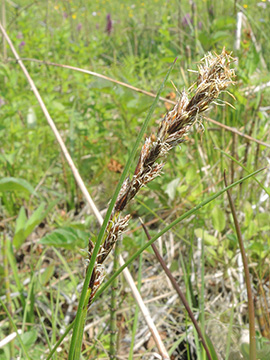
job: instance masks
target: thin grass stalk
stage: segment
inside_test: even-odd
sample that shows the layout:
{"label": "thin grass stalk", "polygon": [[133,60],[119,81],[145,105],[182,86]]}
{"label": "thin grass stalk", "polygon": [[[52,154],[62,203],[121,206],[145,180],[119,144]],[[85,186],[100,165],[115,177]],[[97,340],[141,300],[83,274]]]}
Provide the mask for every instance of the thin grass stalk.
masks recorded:
{"label": "thin grass stalk", "polygon": [[39,324],[40,324],[42,329],[44,333],[45,339],[50,351],[52,350],[50,337],[49,336],[48,332],[44,323],[44,318],[41,314],[38,306],[35,306],[35,310],[37,313],[39,320]]}
{"label": "thin grass stalk", "polygon": [[255,296],[255,313],[259,327],[261,335],[264,337],[269,339],[270,337],[269,321],[266,320],[268,320],[264,309],[263,306],[261,298],[261,294],[259,292],[259,297]]}
{"label": "thin grass stalk", "polygon": [[[135,337],[137,329],[138,320],[139,312],[139,307],[137,303],[136,305],[133,324],[131,341],[130,346],[129,356],[128,360],[133,360],[133,350],[135,342]],[[137,282],[137,286],[139,293],[141,288],[142,274],[142,252],[139,256],[138,275]],[[141,246],[143,243],[143,237],[141,237]]]}
{"label": "thin grass stalk", "polygon": [[182,47],[183,46],[182,35],[182,13],[181,4],[181,0],[178,0],[177,10],[177,19],[178,27],[177,25],[178,41],[178,45],[180,49],[180,53],[183,54],[184,50]]}
{"label": "thin grass stalk", "polygon": [[[176,225],[181,221],[190,216],[194,214],[209,203],[217,198],[228,190],[239,184],[244,181],[254,176],[260,172],[266,169],[266,166],[249,174],[245,177],[237,181],[208,198],[196,206],[192,209],[191,209],[171,223],[171,224],[167,226],[146,243],[120,267],[107,281],[105,284],[103,284],[97,292],[93,300],[93,302],[109,287],[116,277],[120,275],[122,271],[126,268],[145,250],[155,241],[164,234]],[[46,359],[46,360],[50,360],[55,352],[62,342],[67,335],[74,326],[75,319],[66,329],[63,335],[59,339]]]}
{"label": "thin grass stalk", "polygon": [[[233,157],[238,156],[234,154],[236,154],[236,135],[234,134],[232,134],[232,155]],[[234,166],[235,164],[233,160],[231,163],[231,183],[235,182],[234,181]]]}
{"label": "thin grass stalk", "polygon": [[22,350],[27,360],[31,360],[31,359],[25,346],[19,333],[16,325],[14,321],[13,320],[12,316],[9,312],[5,304],[0,297],[0,302],[3,307],[4,311],[5,311],[13,328],[17,335],[18,340],[20,344]]}
{"label": "thin grass stalk", "polygon": [[[186,290],[186,299],[190,307],[193,307],[194,301],[194,295],[193,290],[191,286],[190,275],[190,266],[185,267],[185,264],[182,253],[179,254],[179,259],[181,264],[181,268],[183,272],[183,277]],[[189,360],[191,360],[191,353],[190,344],[188,340],[188,333],[189,335],[188,329],[190,322],[187,315],[186,315],[185,320],[185,336],[186,346],[187,356]],[[201,360],[201,353],[199,343],[199,339],[198,334],[196,330],[193,325],[192,331],[193,329],[195,346],[197,350],[196,354],[198,360]]]}
{"label": "thin grass stalk", "polygon": [[[154,324],[153,320],[148,310],[142,301],[141,302],[137,302],[141,310],[141,312],[145,314],[145,320],[147,324],[153,338],[155,342],[162,360],[169,360],[170,358],[168,353],[162,341],[159,333],[157,329]],[[134,283],[131,287],[131,288],[133,295],[138,297],[139,292],[137,288],[136,288]],[[121,266],[125,265],[124,260],[120,258],[119,259]],[[128,274],[127,278],[131,276],[132,275]]]}
{"label": "thin grass stalk", "polygon": [[[247,167],[245,167],[242,163],[232,156],[221,149],[216,148],[216,150],[220,151],[222,153],[234,162],[236,163],[243,169],[248,173],[250,173],[250,172]],[[265,187],[254,175],[254,179],[257,183],[265,192],[270,198],[270,192],[267,187]]]}
{"label": "thin grass stalk", "polygon": [[202,331],[204,334],[205,332],[205,312],[204,299],[205,283],[204,279],[205,269],[205,259],[204,254],[205,256],[204,249],[204,239],[202,239],[201,242],[201,284],[200,305],[199,303],[200,311],[200,320]]}
{"label": "thin grass stalk", "polygon": [[46,360],[50,360],[62,342],[74,326],[75,320],[73,320],[73,322],[67,326],[64,332],[60,337],[48,355],[46,359]]}
{"label": "thin grass stalk", "polygon": [[[4,276],[5,287],[5,291],[7,303],[7,308],[10,314],[12,315],[12,304],[10,286],[10,279],[9,272],[8,257],[7,255],[8,251],[6,234],[4,230],[3,235],[3,246],[2,250],[3,254]],[[14,340],[10,341],[9,346],[10,354],[11,358],[14,358],[15,349],[14,348]],[[9,331],[11,334],[12,330],[12,324],[10,320],[9,321]]]}
{"label": "thin grass stalk", "polygon": [[[24,298],[25,305],[23,308],[23,317],[21,329],[23,334],[24,332],[28,322],[28,315],[33,309],[31,310],[32,303],[34,306],[35,300],[36,299],[33,299],[34,290],[34,286],[36,281],[36,277],[34,275],[34,271],[32,271],[30,277],[31,278],[30,282],[28,286],[28,290],[26,299]],[[39,268],[43,258],[43,256],[46,251],[45,249],[40,256],[38,261],[36,265],[36,268]]]}
{"label": "thin grass stalk", "polygon": [[[249,356],[250,360],[256,360],[256,344],[255,321],[255,313],[252,293],[251,282],[249,273],[247,256],[246,255],[241,230],[238,221],[235,206],[228,188],[227,193],[232,214],[239,244],[241,254],[243,262],[247,292],[248,300],[249,325]],[[227,183],[226,174],[224,170],[224,183],[227,188]]]}
{"label": "thin grass stalk", "polygon": [[[70,347],[68,360],[74,360],[79,358],[73,357],[75,347],[78,347],[80,341],[77,337],[79,332],[81,333],[78,327],[83,325],[85,320],[81,322],[80,318],[82,313],[86,313],[87,309],[91,303],[95,294],[101,283],[104,276],[104,269],[101,265],[98,269],[96,265],[96,260],[100,250],[103,251],[101,244],[105,242],[104,237],[106,236],[105,232],[108,225],[109,221],[120,191],[124,182],[125,177],[126,177],[137,149],[156,106],[161,92],[168,77],[172,69],[172,65],[167,73],[161,86],[157,94],[157,96],[151,107],[134,145],[115,191],[100,230],[95,246],[89,240],[89,252],[90,260],[86,274],[75,321]],[[113,216],[112,221],[115,220]],[[117,218],[118,214],[115,215]],[[108,228],[110,229],[110,224]]]}
{"label": "thin grass stalk", "polygon": [[147,242],[138,250],[119,268],[115,274],[111,276],[107,282],[101,286],[99,290],[97,291],[95,296],[93,300],[94,301],[110,286],[115,277],[119,276],[120,273],[128,266],[145,250],[155,241],[161,236],[163,235],[180,222],[185,219],[194,214],[202,208],[217,198],[228,190],[239,184],[244,181],[256,175],[260,172],[266,169],[266,166],[260,169],[253,172],[231,184],[221,190],[203,201],[193,208],[189,210],[171,223],[158,233],[154,236]]}
{"label": "thin grass stalk", "polygon": [[[262,335],[265,337],[269,339],[270,341],[270,315],[268,311],[267,312],[268,306],[268,302],[265,291],[264,290],[262,282],[257,273],[256,269],[254,269],[255,274],[256,273],[258,280],[259,278],[258,295],[259,299],[258,299],[260,303],[260,307],[264,314],[264,317],[265,329],[260,329],[262,330],[261,332],[262,334],[265,330],[265,335]],[[255,312],[256,310],[256,305],[255,307]]]}
{"label": "thin grass stalk", "polygon": [[[207,355],[208,360],[212,360],[212,358],[209,351],[203,335],[190,307],[185,297],[176,281],[171,272],[167,266],[164,260],[160,254],[155,244],[153,243],[152,242],[151,246],[157,258],[163,269],[173,286],[177,293],[187,312],[196,330],[204,348]],[[148,231],[148,230],[142,221],[141,222],[142,226],[149,241],[150,239],[151,241],[151,237]]]}
{"label": "thin grass stalk", "polygon": [[[104,262],[113,248],[119,235],[124,231],[128,224],[130,216],[129,214],[124,217],[120,215],[130,201],[134,198],[141,188],[161,174],[165,161],[160,162],[159,159],[165,159],[170,150],[183,142],[191,127],[197,119],[198,115],[207,110],[211,102],[215,101],[221,92],[226,90],[229,85],[233,83],[234,71],[230,68],[230,64],[233,59],[223,48],[222,54],[213,56],[211,53],[205,56],[198,68],[198,72],[197,87],[192,98],[189,101],[188,94],[184,91],[180,94],[180,98],[177,103],[171,111],[167,113],[161,122],[156,135],[152,135],[146,139],[140,153],[139,159],[132,178],[127,177],[123,183],[119,183],[116,191],[117,199],[114,196],[106,215],[95,245],[89,239],[89,264],[86,277],[91,293],[87,306],[90,306],[94,297],[104,278]],[[69,360],[72,359],[73,348],[76,341],[74,337],[77,331],[75,322]],[[77,315],[78,317],[82,310],[80,306],[80,302]],[[149,120],[145,122],[141,130],[141,135],[143,129]],[[86,290],[84,285],[82,297],[87,295],[83,293]],[[141,139],[140,134],[137,141]],[[158,101],[159,91],[156,101]],[[128,165],[124,169],[124,174]],[[133,149],[132,154],[136,152]],[[138,145],[133,148],[137,149]]]}
{"label": "thin grass stalk", "polygon": [[[1,13],[2,21],[2,23],[5,29],[6,26],[6,1],[4,0],[2,0]],[[6,61],[7,57],[7,53],[6,40],[4,36],[2,37],[3,51],[3,60]],[[5,80],[6,82],[6,79]]]}
{"label": "thin grass stalk", "polygon": [[[51,66],[55,66],[72,70],[84,73],[98,77],[106,80],[110,82],[115,83],[121,86],[123,86],[132,90],[146,95],[155,98],[156,94],[137,88],[104,75],[87,70],[67,65],[54,63],[36,59],[28,58],[19,58],[17,61],[19,60],[37,62],[37,63]],[[268,148],[270,148],[270,144],[259,140],[239,131],[234,128],[221,123],[204,115],[203,118],[208,121],[228,131],[236,134],[244,138],[255,142]],[[170,104],[174,105],[178,102],[160,96],[159,99],[164,102],[170,103]],[[189,65],[191,62],[189,59]],[[188,74],[189,77],[189,71]]]}
{"label": "thin grass stalk", "polygon": [[[112,360],[116,359],[117,351],[117,323],[116,325],[117,317],[116,313],[117,305],[117,304],[118,282],[119,284],[118,277],[113,281],[111,288],[110,311],[110,339],[109,358]],[[113,273],[116,271],[119,266],[119,261],[118,261],[120,245],[119,242],[116,242],[114,253],[113,269]]]}
{"label": "thin grass stalk", "polygon": [[[198,54],[199,52],[199,46],[200,44],[198,34],[198,21],[197,10],[197,6],[195,2],[192,2],[191,4],[191,8],[193,20],[194,37],[195,39],[195,54]],[[200,50],[202,50],[202,48],[200,45]]]}
{"label": "thin grass stalk", "polygon": [[234,308],[234,305],[233,305],[231,310],[229,326],[227,337],[226,345],[226,349],[225,360],[227,360],[229,359],[230,351],[231,342],[233,337],[232,331],[233,327]]}
{"label": "thin grass stalk", "polygon": [[59,314],[61,314],[62,309],[61,305],[60,290],[60,286],[58,286],[57,289],[57,295],[56,300],[54,303],[53,289],[51,286],[51,309],[52,315],[54,310],[54,318],[52,324],[53,324],[52,329],[52,335],[51,339],[53,342],[54,343],[56,342],[56,338],[58,331],[59,318]]}
{"label": "thin grass stalk", "polygon": [[[119,235],[124,231],[128,224],[130,216],[129,214],[124,217],[121,214],[129,202],[134,198],[141,188],[160,175],[164,166],[169,151],[178,145],[182,143],[200,114],[207,110],[211,102],[215,101],[219,96],[222,91],[226,91],[227,87],[233,83],[234,71],[230,68],[230,64],[233,58],[223,50],[220,55],[213,55],[210,53],[203,58],[198,68],[197,88],[190,100],[188,94],[185,90],[181,93],[178,101],[174,108],[165,115],[159,126],[157,133],[147,138],[141,150],[138,162],[133,175],[131,178],[127,177],[122,185],[118,196],[110,213],[110,223],[107,220],[106,227],[103,225],[97,241],[100,247],[98,254],[92,255],[93,249],[96,250],[97,244],[94,246],[90,239],[89,244],[89,257],[92,276],[89,285],[91,292],[91,296],[89,300],[89,306],[94,296],[104,277],[104,268],[103,263],[113,248]],[[93,258],[94,257],[95,265],[93,265]]]}
{"label": "thin grass stalk", "polygon": [[13,273],[15,283],[18,290],[20,294],[20,299],[22,306],[23,310],[25,309],[26,305],[25,297],[24,296],[23,292],[24,290],[21,282],[20,279],[17,267],[16,259],[15,258],[12,247],[12,244],[10,240],[7,240],[7,255],[10,266]]}
{"label": "thin grass stalk", "polygon": [[[18,63],[21,67],[28,81],[31,86],[34,93],[47,120],[63,152],[70,167],[79,187],[84,195],[87,202],[101,225],[103,224],[103,219],[100,213],[94,203],[84,184],[82,179],[77,169],[74,164],[72,159],[52,119],[36,87],[27,70],[18,55],[5,30],[0,23],[0,29],[5,37]],[[132,278],[129,273],[128,269],[125,268],[124,275],[128,282],[130,287],[134,288],[134,283]],[[164,346],[159,336],[156,336],[155,340],[159,349],[165,353]],[[147,316],[146,311],[146,307],[141,307],[141,310],[146,312],[143,313],[145,320]],[[142,301],[138,292],[136,294],[136,301]],[[156,332],[157,332],[153,323],[152,324],[151,330],[157,335]],[[153,110],[158,99],[156,99],[150,110],[154,111]],[[86,288],[87,295],[89,298],[90,294]],[[83,301],[79,310],[82,311]],[[54,353],[56,349],[54,346],[52,353]],[[24,299],[22,297],[22,303],[24,303]],[[125,168],[122,176],[124,177]],[[118,258],[122,259],[121,254]],[[76,325],[73,323],[72,327]],[[85,284],[87,288],[87,286],[85,280]],[[149,118],[150,120],[150,113]],[[76,338],[75,341],[76,344]]]}

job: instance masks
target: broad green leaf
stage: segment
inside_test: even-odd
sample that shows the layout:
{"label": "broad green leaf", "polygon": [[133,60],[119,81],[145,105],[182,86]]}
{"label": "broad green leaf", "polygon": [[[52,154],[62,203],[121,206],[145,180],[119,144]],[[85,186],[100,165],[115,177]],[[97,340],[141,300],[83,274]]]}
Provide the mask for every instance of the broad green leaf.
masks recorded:
{"label": "broad green leaf", "polygon": [[35,190],[29,182],[23,179],[11,177],[7,177],[0,180],[0,192],[9,191],[26,191],[31,193],[32,194],[33,194]]}
{"label": "broad green leaf", "polygon": [[4,153],[0,155],[0,162],[7,163],[12,166],[14,163],[16,159],[16,155],[14,151],[13,153],[8,154]]}
{"label": "broad green leaf", "polygon": [[212,216],[213,226],[217,231],[221,232],[224,230],[226,223],[226,221],[224,211],[221,210],[219,206],[215,206],[212,211],[211,216]]}
{"label": "broad green leaf", "polygon": [[215,237],[211,235],[206,231],[200,228],[199,228],[194,231],[197,238],[199,238],[203,239],[206,245],[218,246],[218,239]]}
{"label": "broad green leaf", "polygon": [[258,255],[259,256],[261,256],[263,251],[265,250],[264,245],[262,242],[255,241],[253,242],[252,242],[250,246],[248,248]]}
{"label": "broad green leaf", "polygon": [[258,223],[260,230],[265,231],[269,229],[270,221],[270,217],[269,212],[265,212],[267,213],[259,213],[256,215],[256,219]]}
{"label": "broad green leaf", "polygon": [[59,102],[57,101],[52,101],[51,105],[53,109],[61,112],[65,110],[65,106]]}
{"label": "broad green leaf", "polygon": [[74,249],[77,247],[83,248],[87,246],[88,239],[88,235],[87,233],[77,229],[74,229],[70,227],[66,227],[64,228],[56,229],[56,230],[42,238],[39,242],[44,245],[50,246],[61,247],[68,249]]}
{"label": "broad green leaf", "polygon": [[217,254],[216,250],[212,247],[211,246],[207,246],[205,250],[206,254],[206,258],[208,262],[209,262],[211,266],[215,266],[215,259],[217,258]]}
{"label": "broad green leaf", "polygon": [[59,198],[58,198],[49,205],[45,211],[45,202],[42,202],[40,205],[34,212],[28,220],[25,211],[26,210],[22,207],[18,216],[16,223],[15,236],[14,234],[13,242],[14,246],[18,249],[23,243],[26,238],[30,235],[36,226],[42,222],[42,221],[59,200]]}
{"label": "broad green leaf", "polygon": [[221,17],[217,17],[213,22],[213,27],[216,31],[218,30],[222,30],[225,28],[234,28],[236,20],[235,21],[235,17],[225,16],[219,16]]}
{"label": "broad green leaf", "polygon": [[176,194],[178,183],[179,185],[180,179],[181,178],[177,178],[173,180],[167,184],[166,188],[165,193],[167,193],[169,198],[171,201],[174,200]]}
{"label": "broad green leaf", "polygon": [[21,333],[21,338],[23,342],[26,347],[30,347],[32,345],[36,342],[37,338],[38,335],[37,330],[33,329],[31,330],[26,332],[22,334]]}

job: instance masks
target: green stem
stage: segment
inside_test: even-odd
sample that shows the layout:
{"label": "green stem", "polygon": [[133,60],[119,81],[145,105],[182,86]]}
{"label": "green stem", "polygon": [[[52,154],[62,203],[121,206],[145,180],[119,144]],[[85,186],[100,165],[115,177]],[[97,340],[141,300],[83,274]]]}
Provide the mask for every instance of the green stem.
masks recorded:
{"label": "green stem", "polygon": [[[213,195],[199,204],[195,207],[184,214],[166,227],[149,241],[136,252],[130,259],[126,261],[126,263],[117,270],[114,274],[97,292],[93,300],[94,301],[106,290],[117,276],[131,263],[147,248],[155,241],[161,236],[182,220],[188,217],[218,197],[229,189],[248,179],[257,174],[265,169],[265,167],[258,170],[237,181]],[[75,323],[75,319],[67,328],[64,333],[58,341],[48,356],[46,360],[50,360],[57,348],[73,327]]]}
{"label": "green stem", "polygon": [[59,339],[53,348],[50,352],[47,358],[46,359],[46,360],[50,360],[55,352],[56,352],[57,349],[67,335],[73,327],[75,322],[75,320],[70,324],[69,324],[64,333]]}
{"label": "green stem", "polygon": [[12,317],[2,299],[0,297],[0,302],[3,307],[4,311],[5,311],[13,328],[17,335],[18,340],[20,344],[21,348],[23,351],[27,360],[29,360],[31,359],[29,355],[25,345],[24,344],[16,326],[15,322],[14,322]]}
{"label": "green stem", "polygon": [[[10,314],[12,315],[12,303],[10,293],[10,279],[8,265],[8,258],[7,254],[8,252],[6,235],[4,231],[3,236],[3,255],[4,271],[5,287],[6,291],[7,307]],[[11,341],[9,345],[11,358],[14,358],[14,341]],[[11,334],[12,330],[12,324],[10,320],[9,322],[9,331]]]}
{"label": "green stem", "polygon": [[[255,322],[255,313],[252,293],[251,282],[249,273],[247,256],[246,255],[242,236],[236,213],[236,210],[229,190],[228,188],[227,193],[228,197],[236,231],[243,263],[247,291],[248,301],[249,325],[249,338],[250,342],[249,347],[249,360],[256,360],[256,345]],[[224,180],[226,187],[227,185],[226,175],[224,171]]]}
{"label": "green stem", "polygon": [[186,218],[195,213],[203,207],[221,195],[229,189],[235,186],[257,174],[265,169],[265,167],[254,172],[226,187],[217,193],[211,196],[193,208],[188,211],[184,214],[175,220],[169,225],[167,226],[157,234],[129,258],[124,265],[121,266],[118,270],[97,292],[93,300],[94,301],[103,293],[112,282],[114,279],[116,277],[130,264],[145,250],[155,241],[169,230],[174,226]]}
{"label": "green stem", "polygon": [[[132,337],[130,347],[129,356],[128,360],[132,360],[133,358],[133,352],[135,340],[135,337],[137,328],[139,312],[139,307],[137,303],[136,306],[135,310],[134,319],[132,333]],[[139,259],[138,279],[137,286],[139,293],[141,288],[142,272],[142,254],[140,254]],[[143,237],[142,235],[141,242],[141,246],[143,243]]]}
{"label": "green stem", "polygon": [[74,357],[75,346],[77,348],[81,342],[78,333],[82,333],[79,327],[84,325],[83,321],[81,321],[82,312],[84,311],[84,304],[87,304],[90,296],[88,289],[89,284],[95,264],[97,255],[103,240],[105,236],[105,231],[108,223],[116,201],[118,194],[127,175],[133,159],[134,159],[137,149],[142,138],[156,106],[165,83],[169,76],[173,66],[173,64],[168,71],[153,103],[144,122],[140,132],[137,138],[126,165],[121,176],[111,201],[104,220],[99,233],[87,271],[81,295],[75,320],[74,328],[71,341],[69,352],[68,360],[78,360],[79,358]]}
{"label": "green stem", "polygon": [[[110,315],[110,345],[109,354],[110,360],[112,360],[116,359],[117,351],[117,333],[116,318],[117,296],[118,282],[118,278],[115,278],[112,284],[111,289],[111,294]],[[116,270],[117,272],[118,264],[119,248],[120,248],[119,244],[119,240],[118,240],[115,245],[114,259],[113,268],[113,274]]]}
{"label": "green stem", "polygon": [[[151,245],[154,252],[164,271],[171,282],[178,295],[186,310],[195,328],[202,343],[208,358],[208,360],[212,360],[212,358],[209,351],[203,335],[190,307],[185,297],[176,281],[171,272],[167,266],[164,260],[159,253],[157,248],[153,242]],[[152,239],[147,229],[143,223],[142,222],[142,226],[147,236],[148,240]]]}

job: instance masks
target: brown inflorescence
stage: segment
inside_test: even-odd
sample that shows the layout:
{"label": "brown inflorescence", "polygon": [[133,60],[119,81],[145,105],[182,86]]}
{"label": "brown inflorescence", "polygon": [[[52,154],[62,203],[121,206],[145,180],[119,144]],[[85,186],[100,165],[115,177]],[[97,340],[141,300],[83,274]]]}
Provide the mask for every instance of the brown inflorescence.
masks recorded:
{"label": "brown inflorescence", "polygon": [[[125,180],[120,191],[113,210],[111,218],[106,230],[106,237],[100,249],[96,261],[96,265],[89,286],[92,290],[89,304],[98,288],[104,278],[103,263],[112,249],[120,234],[124,231],[127,226],[130,214],[122,218],[120,214],[142,187],[160,175],[165,162],[156,162],[161,158],[166,160],[166,156],[171,149],[183,142],[191,127],[196,121],[199,116],[208,109],[210,104],[216,100],[221,92],[225,91],[230,84],[234,83],[233,79],[235,75],[234,70],[229,67],[234,60],[224,49],[220,55],[214,55],[210,53],[203,58],[198,66],[198,72],[197,87],[194,94],[190,100],[189,100],[187,91],[183,90],[177,103],[164,117],[160,124],[157,135],[148,137],[142,147],[139,158],[133,177]],[[88,248],[93,248],[91,243]]]}

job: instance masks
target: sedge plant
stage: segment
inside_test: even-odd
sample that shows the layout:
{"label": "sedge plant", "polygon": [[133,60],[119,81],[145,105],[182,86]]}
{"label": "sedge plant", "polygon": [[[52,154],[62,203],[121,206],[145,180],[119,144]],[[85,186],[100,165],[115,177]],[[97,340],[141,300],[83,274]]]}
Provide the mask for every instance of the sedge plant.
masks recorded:
{"label": "sedge plant", "polygon": [[[104,278],[105,271],[104,262],[112,250],[119,236],[127,227],[131,214],[121,215],[129,202],[134,198],[141,188],[161,174],[168,154],[173,148],[185,141],[185,138],[193,124],[197,121],[199,116],[209,108],[210,104],[218,98],[221,92],[225,91],[230,84],[234,83],[233,79],[235,75],[233,70],[230,66],[234,58],[223,49],[220,55],[214,55],[210,53],[204,57],[198,67],[198,72],[197,87],[193,96],[189,99],[189,93],[195,86],[194,84],[188,92],[183,90],[177,103],[172,110],[167,113],[161,122],[159,127],[157,133],[147,137],[140,153],[139,159],[132,178],[127,177],[124,182],[119,193],[104,234],[104,237],[95,260],[95,264],[89,285],[90,293],[88,305],[90,305]],[[90,239],[89,244],[89,262],[93,253],[94,245]]]}
{"label": "sedge plant", "polygon": [[[173,148],[185,141],[185,137],[189,133],[190,129],[203,113],[209,108],[210,104],[217,100],[221,92],[227,91],[228,86],[234,83],[234,70],[230,67],[234,60],[230,54],[223,49],[220,55],[209,53],[202,59],[198,66],[198,76],[196,84],[192,85],[188,91],[182,90],[178,101],[171,111],[167,113],[161,122],[156,134],[147,137],[141,151],[134,173],[132,177],[127,177],[119,190],[118,195],[113,204],[113,208],[109,208],[95,246],[90,239],[88,248],[89,260],[89,265],[86,276],[86,282],[89,278],[88,288],[83,290],[74,329],[69,356],[69,359],[75,359],[79,356],[82,337],[83,326],[86,316],[87,310],[92,303],[95,296],[105,277],[105,270],[104,263],[114,246],[118,238],[126,229],[130,218],[130,214],[122,215],[123,211],[130,202],[136,195],[140,189],[161,174],[168,154]],[[194,89],[194,94],[189,98],[190,94]]]}

